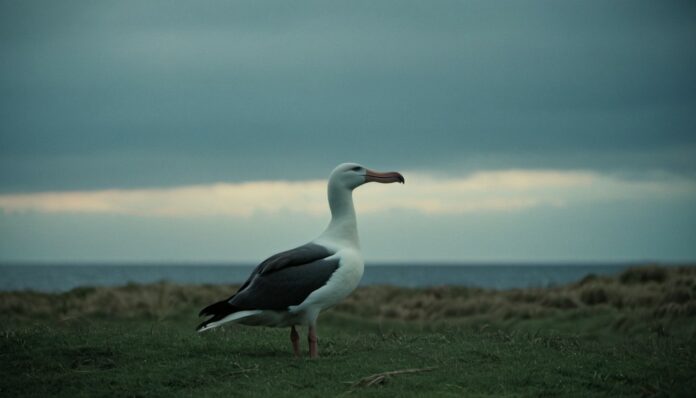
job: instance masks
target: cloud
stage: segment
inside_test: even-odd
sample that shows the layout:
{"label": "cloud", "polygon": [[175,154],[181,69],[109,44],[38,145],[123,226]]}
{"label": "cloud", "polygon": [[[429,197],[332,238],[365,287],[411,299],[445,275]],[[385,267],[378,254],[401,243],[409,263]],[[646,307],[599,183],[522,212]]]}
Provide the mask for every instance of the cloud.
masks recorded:
{"label": "cloud", "polygon": [[[356,191],[355,202],[360,213],[374,213],[396,209],[434,215],[497,212],[513,212],[541,206],[563,207],[590,203],[618,201],[636,201],[674,197],[696,197],[696,184],[690,180],[678,177],[666,177],[647,180],[623,180],[618,177],[585,171],[534,170],[482,171],[458,178],[442,178],[429,174],[407,173],[407,184],[403,186],[390,186],[371,184]],[[115,189],[92,191],[48,192],[0,195],[0,209],[8,213],[36,212],[50,213],[118,214],[151,217],[194,217],[217,216],[245,217],[283,212],[303,213],[315,217],[328,215],[325,180],[302,181],[263,181],[184,186],[171,188],[133,189]]]}
{"label": "cloud", "polygon": [[628,8],[605,1],[566,2],[549,7],[545,1],[504,4],[496,2],[436,2],[425,9],[419,2],[387,1],[361,3],[300,1],[285,6],[279,3],[207,1],[205,6],[179,0],[102,2],[80,0],[66,4],[44,1],[2,3],[0,51],[0,192],[151,187],[267,179],[276,174],[295,180],[320,178],[340,161],[379,162],[393,167],[444,170],[454,165],[476,170],[526,168],[638,172],[665,170],[696,175],[696,74],[696,48],[688,38],[696,35],[695,8],[691,3],[640,1]]}

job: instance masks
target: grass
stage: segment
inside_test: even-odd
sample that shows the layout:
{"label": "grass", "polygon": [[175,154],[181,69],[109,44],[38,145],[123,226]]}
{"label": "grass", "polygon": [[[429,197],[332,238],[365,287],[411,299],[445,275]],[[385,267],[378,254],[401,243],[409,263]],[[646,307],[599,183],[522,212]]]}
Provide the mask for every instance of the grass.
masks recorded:
{"label": "grass", "polygon": [[691,396],[696,386],[696,267],[631,269],[614,278],[589,277],[579,283],[555,288],[496,291],[456,287],[410,289],[368,287],[360,289],[349,300],[319,317],[320,359],[292,358],[288,329],[253,328],[234,325],[200,335],[194,334],[197,308],[229,292],[226,286],[131,285],[118,288],[81,288],[62,294],[19,292],[0,293],[0,396],[136,396],[140,397],[239,396],[623,396]]}

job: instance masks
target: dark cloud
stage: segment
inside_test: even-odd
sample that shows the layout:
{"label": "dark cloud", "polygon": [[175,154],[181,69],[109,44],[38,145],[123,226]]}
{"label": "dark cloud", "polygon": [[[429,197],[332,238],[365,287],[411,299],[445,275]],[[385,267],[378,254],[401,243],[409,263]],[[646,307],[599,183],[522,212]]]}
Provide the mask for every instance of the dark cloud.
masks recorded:
{"label": "dark cloud", "polygon": [[201,2],[1,2],[0,9],[0,191],[168,185],[262,178],[321,178],[339,161],[354,160],[377,166],[435,170],[516,167],[585,168],[637,174],[651,170],[696,174],[696,42],[696,6],[691,2],[519,2],[500,4],[488,2],[284,2],[270,3],[213,1]]}

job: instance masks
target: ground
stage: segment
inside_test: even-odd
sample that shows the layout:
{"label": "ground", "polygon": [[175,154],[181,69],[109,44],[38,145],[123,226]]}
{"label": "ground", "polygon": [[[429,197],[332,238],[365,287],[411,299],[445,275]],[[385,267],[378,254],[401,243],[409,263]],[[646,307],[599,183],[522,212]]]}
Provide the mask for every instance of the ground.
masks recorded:
{"label": "ground", "polygon": [[196,335],[196,308],[229,289],[225,286],[132,285],[119,288],[86,288],[56,295],[22,292],[0,294],[0,396],[136,396],[140,397],[299,396],[570,396],[691,396],[696,387],[696,282],[696,268],[663,269],[654,267],[631,270],[616,278],[589,278],[577,284],[547,289],[497,291],[447,287],[423,289],[364,287],[342,305],[321,315],[319,326],[320,359],[309,360],[303,335],[303,358],[293,358],[288,329],[254,328],[235,325]]}

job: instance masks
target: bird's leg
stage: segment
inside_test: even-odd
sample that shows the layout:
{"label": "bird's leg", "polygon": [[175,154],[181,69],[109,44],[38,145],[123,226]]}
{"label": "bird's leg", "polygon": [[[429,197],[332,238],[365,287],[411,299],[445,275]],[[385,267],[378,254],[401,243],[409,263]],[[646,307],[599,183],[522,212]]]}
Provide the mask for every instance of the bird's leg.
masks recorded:
{"label": "bird's leg", "polygon": [[291,326],[291,330],[290,337],[292,344],[295,357],[299,357],[300,355],[300,347],[299,342],[300,338],[298,333],[294,326]]}
{"label": "bird's leg", "polygon": [[316,333],[316,326],[314,325],[310,325],[312,326],[309,326],[308,334],[309,350],[310,358],[314,359],[319,357],[318,356],[318,348],[317,343],[318,339]]}

